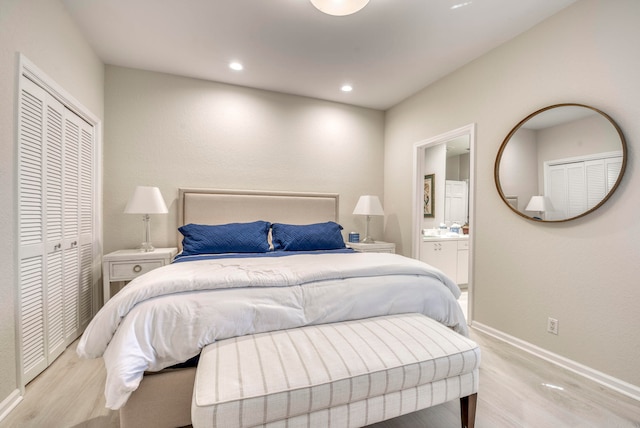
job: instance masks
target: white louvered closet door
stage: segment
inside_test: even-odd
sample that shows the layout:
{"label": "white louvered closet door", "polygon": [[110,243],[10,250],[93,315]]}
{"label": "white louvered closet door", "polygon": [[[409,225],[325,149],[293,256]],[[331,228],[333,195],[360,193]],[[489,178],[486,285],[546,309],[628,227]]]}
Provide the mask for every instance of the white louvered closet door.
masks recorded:
{"label": "white louvered closet door", "polygon": [[65,108],[64,129],[64,172],[63,176],[64,228],[63,251],[64,255],[65,341],[67,346],[78,337],[89,322],[91,315],[91,302],[93,230],[93,207],[92,203],[93,163],[93,127],[69,110]]}
{"label": "white louvered closet door", "polygon": [[79,183],[78,187],[79,209],[78,213],[79,227],[79,273],[78,330],[76,337],[83,332],[90,321],[92,316],[93,274],[93,263],[94,229],[93,225],[94,213],[93,199],[94,193],[94,127],[82,120],[80,122],[78,171]]}
{"label": "white louvered closet door", "polygon": [[45,180],[43,188],[43,192],[45,203],[45,222],[43,226],[45,230],[45,274],[43,284],[43,294],[46,304],[46,324],[45,347],[47,351],[47,362],[52,361],[65,350],[64,325],[63,248],[63,124],[64,106],[44,91],[45,103],[45,143],[43,148],[45,153],[43,165],[45,172]]}
{"label": "white louvered closet door", "polygon": [[43,151],[44,129],[46,106],[46,95],[34,85],[24,85],[20,97],[19,144],[18,150],[19,222],[18,254],[19,260],[19,281],[21,342],[23,367],[23,374],[26,383],[47,366],[47,355],[45,347],[45,301],[44,288],[45,276],[44,225],[45,221],[43,188],[44,182],[43,171],[44,155]]}
{"label": "white louvered closet door", "polygon": [[64,284],[64,322],[65,342],[75,334],[79,326],[78,319],[79,262],[78,257],[79,232],[78,217],[78,161],[79,121],[65,115],[64,142],[63,200],[64,204],[63,214]]}
{"label": "white louvered closet door", "polygon": [[[38,85],[23,77],[21,81],[19,128],[19,251],[20,267],[19,283],[21,347],[23,366],[23,381],[27,383],[48,366],[79,335],[91,316],[93,213],[91,190],[93,185],[93,128]],[[83,221],[83,217],[89,217],[89,222]]]}

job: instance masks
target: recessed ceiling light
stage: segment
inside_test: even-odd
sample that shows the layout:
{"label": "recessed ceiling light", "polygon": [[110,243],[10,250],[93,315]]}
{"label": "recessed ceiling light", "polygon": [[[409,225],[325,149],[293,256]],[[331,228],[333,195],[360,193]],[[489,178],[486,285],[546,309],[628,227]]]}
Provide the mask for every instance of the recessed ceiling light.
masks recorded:
{"label": "recessed ceiling light", "polygon": [[352,85],[346,84],[342,86],[341,89],[344,92],[351,92],[353,89]]}
{"label": "recessed ceiling light", "polygon": [[243,70],[243,66],[241,63],[237,62],[231,62],[229,65],[229,66],[232,70],[239,71]]}

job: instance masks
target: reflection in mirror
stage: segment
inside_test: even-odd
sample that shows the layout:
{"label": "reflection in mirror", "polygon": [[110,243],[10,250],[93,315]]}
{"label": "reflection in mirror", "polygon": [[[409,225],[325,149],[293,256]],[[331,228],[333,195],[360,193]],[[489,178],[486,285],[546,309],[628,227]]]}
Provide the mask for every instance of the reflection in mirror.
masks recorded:
{"label": "reflection in mirror", "polygon": [[506,137],[498,153],[494,173],[499,194],[508,206],[521,216],[539,221],[565,221],[580,217],[596,209],[608,199],[620,182],[626,165],[626,144],[620,129],[608,115],[592,107],[576,104],[559,104],[542,109],[523,119]]}
{"label": "reflection in mirror", "polygon": [[469,136],[465,135],[425,149],[423,171],[428,175],[432,175],[434,188],[433,215],[425,216],[422,222],[422,229],[436,229],[443,223],[448,227],[456,223],[462,226],[468,223],[469,219],[469,190],[468,192],[470,173],[470,145]]}
{"label": "reflection in mirror", "polygon": [[462,226],[468,224],[469,190],[468,192],[470,169],[469,140],[469,136],[467,135],[451,140],[446,143],[446,159],[445,203],[444,212],[445,224],[449,226],[456,223]]}

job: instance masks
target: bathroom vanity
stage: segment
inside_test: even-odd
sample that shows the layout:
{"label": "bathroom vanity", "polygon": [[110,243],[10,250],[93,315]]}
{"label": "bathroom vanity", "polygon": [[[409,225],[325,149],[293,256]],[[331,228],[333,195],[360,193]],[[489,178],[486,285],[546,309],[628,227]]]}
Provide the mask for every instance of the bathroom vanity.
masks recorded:
{"label": "bathroom vanity", "polygon": [[420,255],[421,260],[443,271],[449,277],[459,285],[464,285],[468,283],[469,261],[469,239],[468,235],[446,235],[444,236],[423,236],[422,241]]}

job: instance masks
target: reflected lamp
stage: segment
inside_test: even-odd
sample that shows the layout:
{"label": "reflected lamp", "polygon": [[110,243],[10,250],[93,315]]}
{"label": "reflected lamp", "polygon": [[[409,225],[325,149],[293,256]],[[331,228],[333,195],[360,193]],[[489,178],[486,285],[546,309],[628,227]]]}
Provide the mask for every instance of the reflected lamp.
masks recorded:
{"label": "reflected lamp", "polygon": [[530,200],[528,204],[525,209],[527,211],[538,211],[538,217],[534,217],[534,219],[542,220],[545,212],[554,210],[549,198],[545,196],[533,196]]}

